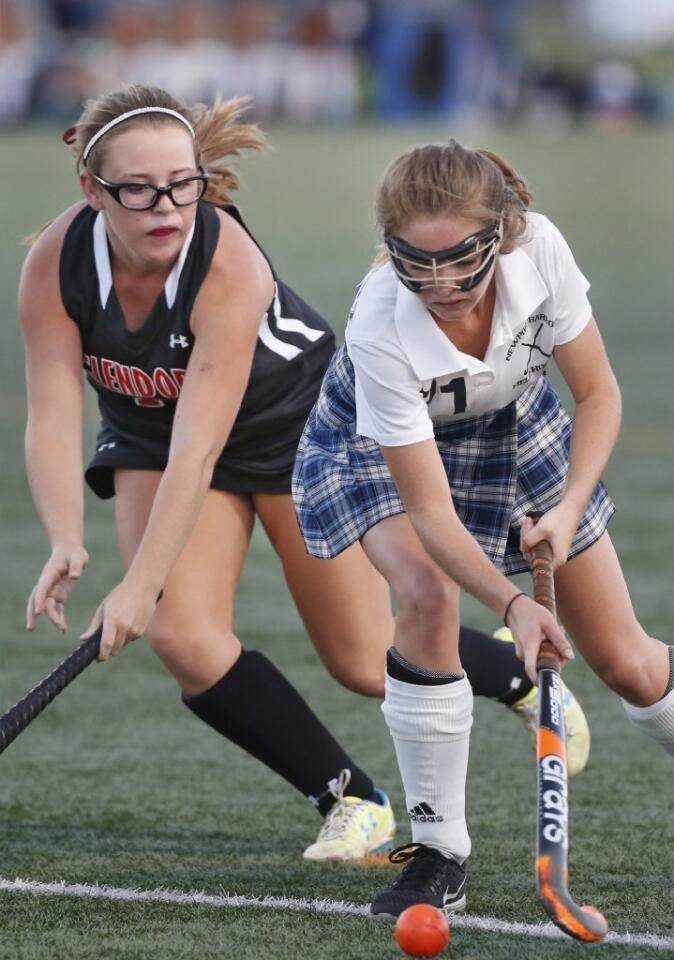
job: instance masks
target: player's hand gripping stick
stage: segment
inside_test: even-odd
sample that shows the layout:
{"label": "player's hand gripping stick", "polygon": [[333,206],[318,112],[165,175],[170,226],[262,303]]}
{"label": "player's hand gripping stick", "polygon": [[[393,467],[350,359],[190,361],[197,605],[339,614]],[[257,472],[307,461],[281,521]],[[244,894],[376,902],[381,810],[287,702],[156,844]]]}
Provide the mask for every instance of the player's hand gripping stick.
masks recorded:
{"label": "player's hand gripping stick", "polygon": [[[568,893],[568,786],[563,706],[559,656],[551,642],[546,640],[541,645],[537,662],[539,693],[539,711],[537,728],[538,799],[536,879],[537,892],[551,920],[567,934],[581,941],[599,941],[607,935],[608,925],[602,914],[592,906],[578,906]],[[534,600],[547,608],[556,618],[552,555],[552,549],[546,540],[533,547],[533,568]]]}

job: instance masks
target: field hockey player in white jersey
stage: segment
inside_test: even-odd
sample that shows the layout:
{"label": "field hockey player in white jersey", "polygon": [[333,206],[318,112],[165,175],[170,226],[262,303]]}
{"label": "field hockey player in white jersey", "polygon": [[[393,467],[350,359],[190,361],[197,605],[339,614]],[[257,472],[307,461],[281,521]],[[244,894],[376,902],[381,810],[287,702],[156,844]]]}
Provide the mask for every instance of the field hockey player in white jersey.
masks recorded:
{"label": "field hockey player in white jersey", "polygon": [[[599,479],[619,435],[620,395],[587,296],[589,286],[558,229],[542,215],[528,212],[531,196],[524,180],[499,155],[450,142],[418,147],[398,156],[386,169],[377,191],[376,213],[385,246],[358,290],[346,331],[346,344],[334,357],[298,448],[293,491],[305,542],[311,555],[332,559],[358,541],[390,585],[397,601],[396,634],[388,654],[384,711],[396,750],[411,822],[413,845],[391,856],[408,863],[392,887],[375,896],[371,909],[375,915],[396,916],[411,903],[424,902],[455,911],[465,905],[466,863],[471,847],[464,802],[473,695],[457,642],[460,590],[467,591],[506,621],[532,681],[540,643],[547,637],[566,661],[574,656],[569,641],[549,613],[511,583],[507,575],[528,570],[532,547],[543,538],[553,546],[558,613],[570,637],[596,674],[622,698],[630,719],[674,756],[674,649],[647,635],[636,619],[619,563],[606,528],[614,507]],[[575,404],[573,422],[544,373],[552,357],[568,385]]]}
{"label": "field hockey player in white jersey", "polygon": [[[103,619],[102,660],[143,634],[179,684],[185,704],[201,720],[277,772],[312,802],[325,817],[318,840],[304,851],[309,860],[350,860],[384,848],[393,837],[395,824],[389,800],[319,721],[301,696],[262,653],[244,648],[232,622],[235,594],[255,521],[259,519],[281,560],[288,586],[314,645],[330,673],[352,691],[383,696],[385,656],[394,631],[387,586],[358,545],[327,565],[306,555],[289,492],[297,443],[335,346],[329,324],[278,277],[230,198],[239,183],[231,162],[242,150],[263,148],[264,138],[255,126],[241,122],[242,100],[186,109],[164,90],[137,85],[92,100],[66,138],[76,157],[84,201],[70,207],[40,233],[27,259],[21,279],[20,310],[26,345],[29,412],[26,452],[30,487],[53,549],[28,601],[27,628],[43,613],[64,632],[64,603],[86,567],[82,455],[83,372],[98,396],[101,424],[96,450],[84,474],[90,487],[100,498],[114,497],[117,532],[125,576],[103,601],[90,628]],[[464,631],[474,652],[474,689],[504,703],[530,722],[534,693],[511,646],[475,631]],[[590,737],[579,705],[570,702],[580,770],[586,762]]]}

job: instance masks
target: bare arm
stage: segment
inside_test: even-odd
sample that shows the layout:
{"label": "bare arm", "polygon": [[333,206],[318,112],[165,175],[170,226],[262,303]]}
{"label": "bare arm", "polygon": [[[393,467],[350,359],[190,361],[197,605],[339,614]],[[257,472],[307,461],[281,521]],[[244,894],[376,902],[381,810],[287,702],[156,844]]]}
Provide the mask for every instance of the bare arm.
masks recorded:
{"label": "bare arm", "polygon": [[552,544],[555,567],[565,562],[572,541],[593,492],[608,462],[618,437],[621,417],[621,400],[619,387],[610,365],[596,322],[592,319],[577,338],[555,349],[555,359],[575,401],[575,406],[568,474],[563,495],[558,505],[542,517],[535,527],[530,523],[523,527],[522,545],[525,551],[542,539],[548,539]]}
{"label": "bare arm", "polygon": [[42,611],[63,632],[66,628],[63,605],[75,581],[81,576],[88,559],[83,543],[84,509],[82,469],[82,427],[83,403],[82,348],[78,328],[65,312],[60,295],[58,268],[63,235],[76,209],[66,213],[41,236],[26,258],[19,285],[19,310],[25,344],[28,417],[25,439],[27,472],[33,499],[48,536],[52,552],[29,598],[27,612],[27,629],[32,630]]}
{"label": "bare arm", "polygon": [[253,244],[235,224],[223,223],[220,241],[210,269],[195,304],[192,320],[195,343],[174,419],[168,464],[158,487],[146,529],[135,556],[121,584],[107,596],[87,631],[90,635],[103,617],[104,623],[100,658],[117,653],[125,643],[145,632],[157,599],[195,524],[211,482],[214,466],[227,440],[248,382],[260,319],[272,298],[273,282],[269,268]]}
{"label": "bare arm", "polygon": [[[520,592],[491,562],[477,542],[460,521],[455,511],[446,474],[434,440],[430,439],[410,446],[381,448],[405,506],[410,520],[428,553],[450,578],[502,617],[509,601]],[[535,661],[542,639],[549,638],[564,657],[570,658],[574,655],[563,633],[548,612],[523,596],[511,605],[508,620],[515,634],[519,654],[523,657],[530,677],[536,681]]]}

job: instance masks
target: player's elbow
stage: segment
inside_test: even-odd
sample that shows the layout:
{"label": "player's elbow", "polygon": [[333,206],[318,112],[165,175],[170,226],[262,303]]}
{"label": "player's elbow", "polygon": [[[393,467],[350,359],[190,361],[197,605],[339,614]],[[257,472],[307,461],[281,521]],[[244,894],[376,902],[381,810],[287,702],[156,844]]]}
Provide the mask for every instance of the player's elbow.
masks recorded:
{"label": "player's elbow", "polygon": [[612,424],[617,429],[620,425],[622,414],[622,397],[620,387],[613,371],[608,367],[587,386],[583,392],[575,395],[576,414],[585,410],[597,417],[607,427]]}
{"label": "player's elbow", "polygon": [[206,485],[210,483],[216,464],[222,451],[222,447],[215,444],[196,440],[190,441],[181,440],[177,442],[172,442],[168,460],[167,469],[171,469],[182,476],[195,478],[197,475]]}
{"label": "player's elbow", "polygon": [[602,397],[602,407],[604,412],[605,422],[607,426],[612,425],[617,439],[622,419],[622,394],[617,379],[611,370],[603,388]]}

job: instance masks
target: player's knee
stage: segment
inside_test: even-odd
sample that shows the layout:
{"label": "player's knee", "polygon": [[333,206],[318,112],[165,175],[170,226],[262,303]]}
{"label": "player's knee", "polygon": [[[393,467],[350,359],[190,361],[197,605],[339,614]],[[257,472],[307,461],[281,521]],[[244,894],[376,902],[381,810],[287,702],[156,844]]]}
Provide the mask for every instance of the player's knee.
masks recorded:
{"label": "player's knee", "polygon": [[652,702],[651,680],[647,672],[644,668],[644,660],[635,650],[615,655],[597,671],[602,680],[618,695],[629,702],[638,705]]}
{"label": "player's knee", "polygon": [[379,698],[384,698],[384,662],[378,667],[357,665],[343,665],[329,666],[328,669],[332,677],[341,685],[352,692],[365,696]]}
{"label": "player's knee", "polygon": [[173,671],[175,665],[189,665],[212,659],[214,651],[226,651],[230,646],[237,656],[240,648],[238,642],[232,633],[219,627],[193,619],[188,623],[176,616],[171,618],[155,616],[146,632],[146,638],[155,654]]}
{"label": "player's knee", "polygon": [[446,637],[447,624],[456,618],[458,610],[458,588],[433,564],[419,561],[406,571],[406,575],[396,592],[399,615],[403,617],[412,617],[424,623],[425,632],[430,636],[437,633]]}
{"label": "player's knee", "polygon": [[147,629],[145,635],[147,641],[155,654],[162,659],[171,651],[178,648],[179,644],[179,631],[171,628],[170,624],[157,623],[153,621]]}
{"label": "player's knee", "polygon": [[182,630],[179,624],[165,622],[152,624],[146,635],[153,650],[186,695],[193,696],[203,693],[226,675],[239,658],[241,651],[239,640],[230,632],[207,624],[194,623]]}
{"label": "player's knee", "polygon": [[161,615],[158,609],[146,631],[145,637],[155,654],[164,661],[174,660],[190,645],[189,638],[189,627],[175,614],[171,616]]}

